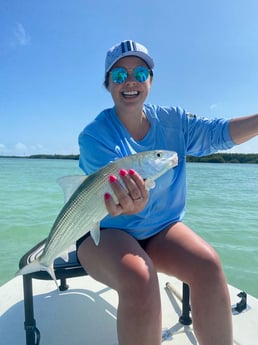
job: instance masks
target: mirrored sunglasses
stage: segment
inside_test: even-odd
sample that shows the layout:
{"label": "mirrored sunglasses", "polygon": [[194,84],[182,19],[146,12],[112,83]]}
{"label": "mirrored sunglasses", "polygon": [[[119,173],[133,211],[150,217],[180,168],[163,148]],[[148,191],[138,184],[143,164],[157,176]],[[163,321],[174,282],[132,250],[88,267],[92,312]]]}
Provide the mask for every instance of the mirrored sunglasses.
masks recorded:
{"label": "mirrored sunglasses", "polygon": [[[117,67],[119,68],[114,68],[111,72],[110,71],[113,82],[117,84],[121,84],[125,82],[128,77],[128,72],[125,68],[121,67]],[[133,71],[133,76],[135,80],[141,83],[145,82],[148,78],[150,73],[150,71],[147,67],[143,66],[137,66]]]}

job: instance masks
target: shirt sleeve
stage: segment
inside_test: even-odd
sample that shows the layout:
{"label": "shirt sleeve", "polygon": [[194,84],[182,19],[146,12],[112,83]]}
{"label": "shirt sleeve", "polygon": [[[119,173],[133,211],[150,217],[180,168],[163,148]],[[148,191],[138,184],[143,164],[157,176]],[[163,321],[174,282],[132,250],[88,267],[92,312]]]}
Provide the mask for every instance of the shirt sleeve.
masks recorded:
{"label": "shirt sleeve", "polygon": [[79,158],[79,167],[83,170],[86,175],[90,175],[107,164],[117,159],[117,154],[113,151],[106,145],[100,140],[96,137],[91,136],[87,132],[83,131],[79,136],[80,157]]}
{"label": "shirt sleeve", "polygon": [[229,128],[229,120],[217,118],[212,120],[205,118],[201,118],[191,114],[186,113],[186,119],[184,131],[185,131],[186,150],[188,155],[198,156],[202,156],[210,154],[218,151],[219,150],[226,150],[231,148],[235,145],[230,135]]}

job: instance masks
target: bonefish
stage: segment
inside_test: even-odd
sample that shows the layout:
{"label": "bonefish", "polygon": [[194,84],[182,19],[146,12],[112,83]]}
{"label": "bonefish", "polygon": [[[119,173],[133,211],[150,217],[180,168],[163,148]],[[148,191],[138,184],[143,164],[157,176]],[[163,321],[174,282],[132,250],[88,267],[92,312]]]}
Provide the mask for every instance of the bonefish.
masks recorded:
{"label": "bonefish", "polygon": [[108,180],[109,175],[115,175],[119,180],[122,183],[118,173],[120,169],[133,169],[139,173],[145,180],[146,189],[149,189],[155,186],[155,180],[169,170],[178,164],[177,154],[173,151],[161,150],[153,150],[135,154],[118,159],[110,163],[89,176],[68,176],[57,180],[64,190],[66,202],[56,219],[52,227],[48,237],[42,254],[35,260],[18,271],[16,275],[27,274],[42,270],[47,271],[55,282],[57,283],[53,267],[53,263],[56,258],[61,255],[65,255],[65,253],[72,244],[86,233],[90,233],[96,245],[98,245],[100,238],[100,221],[108,214],[104,202],[104,193],[110,193],[116,201],[116,198]]}

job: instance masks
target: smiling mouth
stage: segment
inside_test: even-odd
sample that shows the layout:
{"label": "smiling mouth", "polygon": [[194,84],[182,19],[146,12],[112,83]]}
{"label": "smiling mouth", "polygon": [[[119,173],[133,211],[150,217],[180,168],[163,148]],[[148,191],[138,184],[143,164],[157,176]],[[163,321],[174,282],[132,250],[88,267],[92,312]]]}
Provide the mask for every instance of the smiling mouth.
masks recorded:
{"label": "smiling mouth", "polygon": [[133,97],[135,97],[139,95],[141,93],[138,91],[129,91],[125,92],[122,92],[122,94],[123,96],[128,98]]}

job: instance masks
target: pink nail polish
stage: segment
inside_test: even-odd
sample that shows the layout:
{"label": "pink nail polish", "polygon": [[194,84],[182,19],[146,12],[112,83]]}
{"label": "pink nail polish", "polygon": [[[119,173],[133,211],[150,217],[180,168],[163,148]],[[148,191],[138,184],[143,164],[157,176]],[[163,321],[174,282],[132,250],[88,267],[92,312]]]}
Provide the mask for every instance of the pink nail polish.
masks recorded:
{"label": "pink nail polish", "polygon": [[109,181],[112,183],[116,181],[117,180],[116,176],[112,175],[109,176]]}
{"label": "pink nail polish", "polygon": [[104,196],[105,200],[109,200],[111,197],[112,196],[108,193],[105,193]]}
{"label": "pink nail polish", "polygon": [[126,176],[127,175],[127,171],[123,169],[122,168],[119,172],[120,176]]}
{"label": "pink nail polish", "polygon": [[135,170],[133,169],[129,169],[128,172],[130,175],[134,175],[135,174]]}

